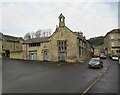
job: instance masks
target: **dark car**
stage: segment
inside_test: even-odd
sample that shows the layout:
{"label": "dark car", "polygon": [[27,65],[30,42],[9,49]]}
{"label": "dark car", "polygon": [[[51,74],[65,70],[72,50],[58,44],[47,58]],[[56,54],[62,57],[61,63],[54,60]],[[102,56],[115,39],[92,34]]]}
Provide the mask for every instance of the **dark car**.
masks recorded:
{"label": "dark car", "polygon": [[109,58],[112,59],[112,54],[111,55],[110,53]]}
{"label": "dark car", "polygon": [[89,69],[91,67],[99,68],[102,68],[103,66],[103,62],[101,58],[93,58],[89,61],[88,65]]}

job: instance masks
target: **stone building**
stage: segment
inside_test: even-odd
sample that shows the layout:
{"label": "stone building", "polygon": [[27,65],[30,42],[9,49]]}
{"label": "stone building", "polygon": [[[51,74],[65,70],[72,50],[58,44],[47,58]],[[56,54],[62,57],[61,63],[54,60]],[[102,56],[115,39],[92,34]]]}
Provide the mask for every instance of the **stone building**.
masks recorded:
{"label": "stone building", "polygon": [[[42,56],[43,52],[46,52],[44,51],[48,52],[48,49],[49,45],[48,47],[49,37],[43,37],[41,38],[34,38],[26,40],[23,44],[23,59],[30,60],[46,60],[48,59],[43,59],[43,54]],[[46,56],[48,56],[47,53]]]}
{"label": "stone building", "polygon": [[23,38],[19,37],[16,37],[2,34],[1,32],[0,35],[0,42],[1,46],[0,53],[0,57],[4,57],[13,58],[22,59],[23,58],[22,55],[23,55],[22,52],[22,43],[24,42]]}
{"label": "stone building", "polygon": [[104,40],[104,46],[107,54],[118,55],[120,55],[120,29],[114,29],[112,30],[105,35]]}
{"label": "stone building", "polygon": [[84,37],[82,32],[74,32],[67,27],[65,25],[65,17],[61,14],[60,13],[59,20],[59,26],[57,27],[56,28],[55,32],[49,37],[39,38],[35,38],[26,40],[23,45],[23,58],[29,60],[38,60],[55,61],[62,61],[73,62],[77,62],[83,60],[85,60],[93,51],[93,49],[89,43]]}

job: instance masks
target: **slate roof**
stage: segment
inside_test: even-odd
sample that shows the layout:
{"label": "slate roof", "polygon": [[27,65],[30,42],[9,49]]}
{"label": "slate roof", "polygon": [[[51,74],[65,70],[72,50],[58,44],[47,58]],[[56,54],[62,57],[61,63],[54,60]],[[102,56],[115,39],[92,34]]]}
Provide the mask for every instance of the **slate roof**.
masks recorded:
{"label": "slate roof", "polygon": [[120,33],[120,29],[114,29],[112,30],[105,35],[104,38],[109,34],[112,33]]}
{"label": "slate roof", "polygon": [[2,38],[3,40],[12,41],[16,42],[22,40],[23,41],[25,40],[21,37],[18,37],[7,35],[2,34]]}
{"label": "slate roof", "polygon": [[40,43],[44,42],[48,42],[49,41],[49,37],[42,37],[40,38],[34,38],[26,40],[24,43],[33,43],[42,42]]}
{"label": "slate roof", "polygon": [[16,37],[7,35],[3,35],[3,38],[8,41],[16,41],[23,40],[23,38],[21,37]]}

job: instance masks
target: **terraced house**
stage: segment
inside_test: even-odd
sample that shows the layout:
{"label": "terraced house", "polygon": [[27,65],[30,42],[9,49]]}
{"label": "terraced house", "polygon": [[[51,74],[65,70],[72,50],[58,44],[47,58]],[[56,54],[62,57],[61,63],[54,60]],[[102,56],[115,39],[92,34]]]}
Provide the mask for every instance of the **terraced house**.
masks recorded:
{"label": "terraced house", "polygon": [[5,34],[0,33],[0,42],[1,46],[0,53],[0,57],[5,57],[12,58],[23,59],[22,48],[22,44],[24,41],[25,40],[21,37],[16,37],[8,35],[3,35]]}
{"label": "terraced house", "polygon": [[74,32],[67,27],[66,28],[65,21],[65,17],[61,14],[60,13],[59,20],[59,26],[55,28],[57,29],[55,31],[50,37],[38,38],[34,38],[26,40],[23,45],[23,59],[32,60],[38,60],[55,61],[61,61],[74,62],[84,60],[93,52],[93,49],[89,43],[84,37],[82,32]]}
{"label": "terraced house", "polygon": [[114,29],[112,30],[105,35],[104,39],[104,43],[105,49],[107,54],[118,55],[120,55],[120,29]]}

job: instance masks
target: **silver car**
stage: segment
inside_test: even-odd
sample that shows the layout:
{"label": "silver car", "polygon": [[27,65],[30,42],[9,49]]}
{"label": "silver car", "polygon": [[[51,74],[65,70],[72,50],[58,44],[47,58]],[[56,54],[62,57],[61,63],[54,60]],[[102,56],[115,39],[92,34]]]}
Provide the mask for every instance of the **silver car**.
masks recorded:
{"label": "silver car", "polygon": [[119,61],[119,57],[117,55],[113,55],[112,58],[112,60]]}
{"label": "silver car", "polygon": [[102,68],[103,66],[103,62],[101,58],[93,58],[89,61],[88,65],[89,69],[91,67],[99,68]]}
{"label": "silver car", "polygon": [[101,53],[100,56],[101,59],[106,59],[106,55],[103,53]]}

